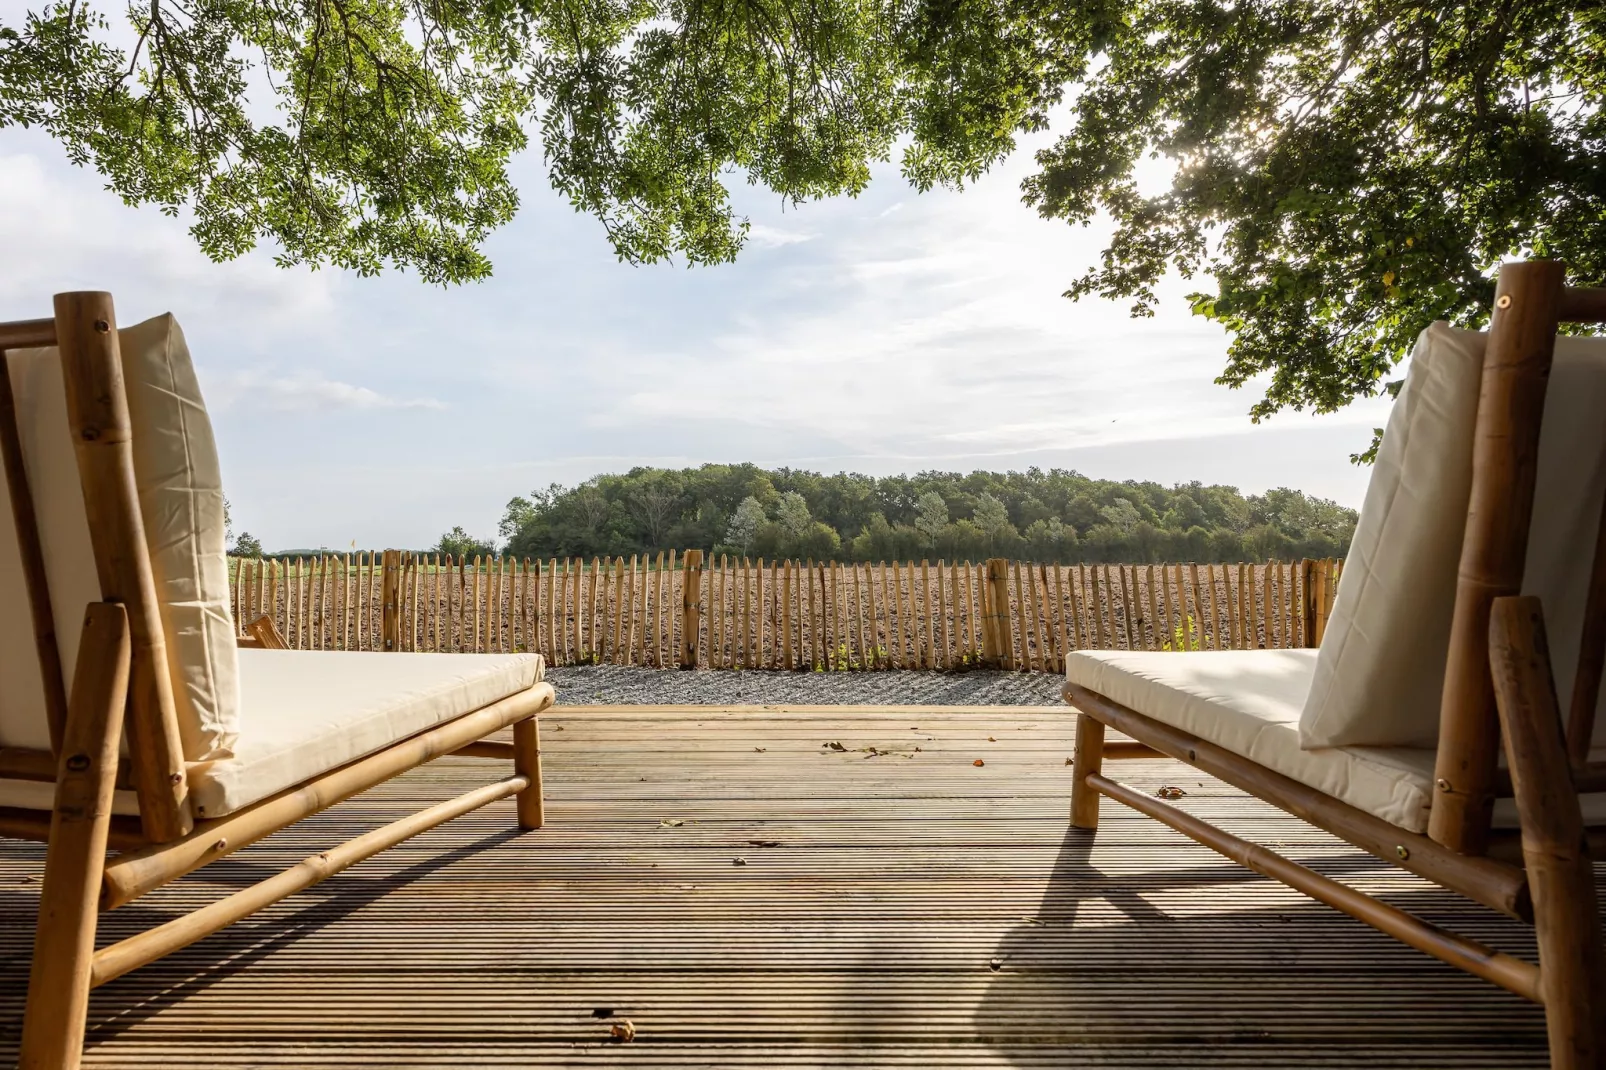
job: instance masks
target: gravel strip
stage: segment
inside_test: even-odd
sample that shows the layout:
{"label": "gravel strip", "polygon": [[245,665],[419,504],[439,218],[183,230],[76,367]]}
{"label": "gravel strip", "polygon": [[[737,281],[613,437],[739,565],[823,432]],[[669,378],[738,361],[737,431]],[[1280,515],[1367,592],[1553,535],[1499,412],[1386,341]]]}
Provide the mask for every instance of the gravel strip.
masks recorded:
{"label": "gravel strip", "polygon": [[911,671],[829,673],[718,670],[679,671],[605,665],[547,668],[546,679],[554,685],[559,705],[684,704],[953,705],[1062,705],[1062,678],[1058,674],[981,671],[954,673]]}

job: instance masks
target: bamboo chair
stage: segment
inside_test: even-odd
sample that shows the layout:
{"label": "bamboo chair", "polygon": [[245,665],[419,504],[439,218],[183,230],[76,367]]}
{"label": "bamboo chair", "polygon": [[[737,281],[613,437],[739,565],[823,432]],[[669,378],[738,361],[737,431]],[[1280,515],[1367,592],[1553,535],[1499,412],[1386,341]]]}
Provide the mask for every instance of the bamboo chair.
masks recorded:
{"label": "bamboo chair", "polygon": [[[1232,734],[1226,707],[1254,708],[1249,685],[1298,690],[1298,673],[1279,669],[1295,651],[1120,654],[1080,653],[1069,656],[1064,698],[1078,710],[1070,820],[1075,828],[1096,829],[1101,796],[1108,796],[1251,868],[1369,924],[1413,947],[1544,1006],[1552,1064],[1558,1070],[1606,1068],[1606,972],[1590,857],[1605,858],[1606,831],[1586,825],[1581,799],[1606,790],[1606,761],[1589,760],[1606,645],[1606,510],[1599,526],[1584,605],[1578,665],[1564,734],[1539,599],[1516,596],[1523,587],[1546,395],[1559,322],[1606,323],[1606,289],[1568,288],[1561,264],[1536,261],[1503,265],[1482,365],[1472,444],[1471,479],[1434,752],[1343,747],[1306,751],[1313,760],[1354,762],[1387,789],[1389,776],[1418,787],[1427,807],[1426,820],[1390,820],[1318,787],[1283,753],[1281,771],[1252,756],[1267,738]],[[1535,965],[1439,928],[1103,775],[1104,759],[1160,757],[1184,761],[1393,864],[1536,927],[1539,962]],[[1517,830],[1495,828],[1496,802],[1514,797]],[[1222,669],[1203,687],[1177,681],[1213,663]],[[1178,726],[1180,702],[1196,713],[1185,727]],[[1137,742],[1104,741],[1107,726]]]}
{"label": "bamboo chair", "polygon": [[[0,324],[0,438],[20,560],[0,564],[23,575],[33,635],[32,650],[0,650],[0,684],[12,683],[37,655],[50,747],[31,749],[0,743],[0,834],[48,844],[19,1061],[28,1070],[54,1070],[79,1066],[90,989],[160,958],[414,835],[511,795],[521,828],[539,828],[543,817],[537,715],[554,701],[537,656],[313,653],[267,649],[278,639],[269,622],[254,641],[241,636],[239,658],[270,659],[256,676],[276,680],[381,681],[399,672],[415,687],[385,708],[390,731],[333,766],[250,792],[203,815],[194,791],[196,778],[230,761],[187,761],[165,636],[132,445],[145,430],[130,415],[124,359],[108,293],[57,294],[53,318]],[[451,754],[511,760],[514,774],[350,840],[251,887],[118,943],[96,950],[97,911],[115,909],[217,859],[434,758]],[[38,494],[76,493],[78,486],[29,485],[29,466],[41,463],[20,431],[12,379],[15,351],[58,346],[67,415],[101,598],[63,618],[55,605],[41,518],[54,504]],[[70,690],[65,685],[57,636],[81,619],[83,628]],[[241,746],[251,732],[251,697],[242,667]],[[484,738],[510,726],[512,744]],[[417,694],[433,695],[425,724]],[[19,728],[44,739],[45,726]],[[315,737],[327,753],[333,736]]]}

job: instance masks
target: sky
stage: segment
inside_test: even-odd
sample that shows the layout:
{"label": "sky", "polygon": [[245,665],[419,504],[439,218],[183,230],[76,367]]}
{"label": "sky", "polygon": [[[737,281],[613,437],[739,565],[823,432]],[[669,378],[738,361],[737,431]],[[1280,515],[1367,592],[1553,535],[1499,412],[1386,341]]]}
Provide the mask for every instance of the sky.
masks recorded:
{"label": "sky", "polygon": [[337,271],[277,268],[268,248],[220,265],[198,252],[184,219],[126,206],[38,131],[0,131],[0,282],[0,320],[48,315],[50,294],[71,289],[109,289],[123,325],[171,310],[185,330],[215,429],[236,530],[254,533],[267,548],[426,547],[455,524],[489,537],[512,495],[636,466],[738,462],[884,475],[925,470],[1071,468],[1097,478],[1228,483],[1249,494],[1284,485],[1358,507],[1368,473],[1348,462],[1386,418],[1387,402],[1373,398],[1326,417],[1287,412],[1257,427],[1246,416],[1259,391],[1215,386],[1229,339],[1187,310],[1188,281],[1168,279],[1155,318],[1131,320],[1123,303],[1060,296],[1098,258],[1107,229],[1042,220],[1019,200],[1038,137],[966,191],[918,194],[887,164],[863,195],[790,208],[735,179],[738,207],[753,221],[749,246],[733,265],[619,264],[595,219],[577,214],[546,185],[537,149],[516,161],[523,208],[487,245],[495,275],[486,282],[443,290],[401,272],[368,279]]}

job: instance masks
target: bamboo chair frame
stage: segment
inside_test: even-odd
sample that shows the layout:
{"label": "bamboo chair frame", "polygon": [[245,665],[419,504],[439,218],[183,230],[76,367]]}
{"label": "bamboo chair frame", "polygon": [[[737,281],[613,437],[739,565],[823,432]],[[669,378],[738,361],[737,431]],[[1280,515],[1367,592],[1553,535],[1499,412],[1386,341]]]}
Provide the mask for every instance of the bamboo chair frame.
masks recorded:
{"label": "bamboo chair frame", "polygon": [[[1199,737],[1160,722],[1082,686],[1066,683],[1063,697],[1078,710],[1070,821],[1078,829],[1097,829],[1100,796],[1108,796],[1238,861],[1451,964],[1544,1006],[1553,1068],[1557,1070],[1606,1069],[1606,968],[1590,858],[1606,857],[1606,833],[1584,827],[1578,795],[1606,789],[1606,765],[1587,762],[1606,649],[1606,507],[1589,584],[1579,667],[1564,731],[1537,600],[1519,595],[1532,513],[1541,419],[1559,322],[1606,322],[1606,289],[1568,288],[1559,262],[1529,261],[1501,266],[1484,362],[1475,436],[1473,476],[1441,709],[1434,792],[1426,835],[1409,832]],[[1454,935],[1103,775],[1103,760],[1159,756],[1184,761],[1410,872],[1537,927],[1538,965]],[[1494,799],[1514,795],[1521,826],[1516,836],[1491,829]],[[1104,742],[1107,726],[1137,742]],[[1503,740],[1509,773],[1496,768]]]}
{"label": "bamboo chair frame", "polygon": [[[18,1065],[29,1070],[69,1070],[80,1065],[90,989],[164,956],[414,835],[507,796],[515,796],[518,825],[533,830],[544,823],[537,715],[553,703],[553,688],[544,683],[449,721],[220,818],[193,820],[151,568],[135,489],[127,402],[111,295],[99,291],[57,294],[52,318],[0,324],[0,451],[10,489],[50,723],[50,752],[0,748],[0,776],[55,783],[52,812],[0,807],[0,834],[48,844]],[[355,838],[228,897],[105,948],[95,950],[98,911],[113,909],[287,826],[447,753],[512,761],[511,775]],[[58,345],[102,601],[87,606],[70,703],[64,687],[34,506],[24,470],[6,350]],[[136,791],[140,817],[112,816],[112,793],[119,787]],[[245,646],[283,646],[270,621],[240,641]],[[512,743],[484,739],[511,726]],[[118,757],[125,736],[129,757]]]}

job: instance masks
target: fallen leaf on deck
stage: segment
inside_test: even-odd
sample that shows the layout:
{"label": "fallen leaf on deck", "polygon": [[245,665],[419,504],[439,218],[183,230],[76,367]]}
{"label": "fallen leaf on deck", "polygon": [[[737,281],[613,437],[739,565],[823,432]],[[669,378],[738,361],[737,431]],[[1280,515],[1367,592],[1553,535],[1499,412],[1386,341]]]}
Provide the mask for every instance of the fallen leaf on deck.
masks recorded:
{"label": "fallen leaf on deck", "polygon": [[743,866],[747,865],[747,860],[743,857],[739,857],[734,858],[732,864],[736,866]]}
{"label": "fallen leaf on deck", "polygon": [[822,744],[822,746],[831,750],[841,752],[848,749],[838,741],[832,741]]}
{"label": "fallen leaf on deck", "polygon": [[990,736],[988,738],[989,743],[990,742],[997,742],[996,737]]}
{"label": "fallen leaf on deck", "polygon": [[1067,766],[1070,766],[1074,765],[1074,757],[1067,757],[1064,764]]}
{"label": "fallen leaf on deck", "polygon": [[985,763],[982,759],[978,759],[973,762],[973,766],[978,767],[983,767]]}
{"label": "fallen leaf on deck", "polygon": [[1155,792],[1156,796],[1163,799],[1174,799],[1184,797],[1187,793],[1179,787],[1167,785],[1162,787]]}
{"label": "fallen leaf on deck", "polygon": [[994,972],[998,972],[1001,968],[1003,964],[1001,959],[997,958],[993,958],[989,964],[989,969]]}
{"label": "fallen leaf on deck", "polygon": [[762,747],[755,747],[754,750],[756,752],[762,753],[766,751],[766,748]]}
{"label": "fallen leaf on deck", "polygon": [[610,1038],[616,1042],[623,1044],[632,1042],[636,1035],[636,1030],[632,1022],[624,1020],[613,1024],[610,1028]]}
{"label": "fallen leaf on deck", "polygon": [[660,821],[660,827],[680,827],[684,825],[684,821],[681,819],[665,819]]}
{"label": "fallen leaf on deck", "polygon": [[780,846],[780,841],[770,840],[748,840],[747,843],[754,846],[762,848],[770,848]]}
{"label": "fallen leaf on deck", "polygon": [[1022,916],[1021,920],[1031,925],[1042,927],[1046,927],[1048,923],[1038,918],[1030,916]]}

